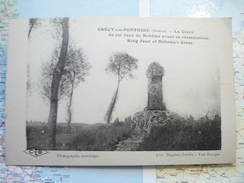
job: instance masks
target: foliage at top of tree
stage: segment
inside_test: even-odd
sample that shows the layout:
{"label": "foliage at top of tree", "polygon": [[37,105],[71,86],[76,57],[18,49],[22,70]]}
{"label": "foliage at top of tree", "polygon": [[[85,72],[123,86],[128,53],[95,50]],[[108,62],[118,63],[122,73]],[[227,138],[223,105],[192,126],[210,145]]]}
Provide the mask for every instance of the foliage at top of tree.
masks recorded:
{"label": "foliage at top of tree", "polygon": [[125,78],[127,77],[130,78],[134,78],[135,76],[131,73],[133,70],[138,68],[137,61],[138,63],[138,59],[135,58],[129,55],[128,53],[124,52],[117,52],[110,56],[109,62],[105,70],[106,70],[107,73],[113,73],[118,76],[118,81],[120,81]]}
{"label": "foliage at top of tree", "polygon": [[[58,98],[60,99],[69,96],[71,92],[71,85],[73,82],[75,88],[81,81],[84,82],[85,80],[85,76],[87,76],[91,67],[89,63],[87,61],[84,53],[82,49],[78,49],[71,46],[69,46],[66,61],[62,77],[59,86],[59,94]],[[52,57],[51,62],[47,62],[42,64],[42,77],[41,81],[39,85],[41,93],[42,99],[45,101],[50,101],[51,93],[51,83],[53,78],[54,70],[56,66],[58,60],[60,48],[56,48],[54,52]]]}

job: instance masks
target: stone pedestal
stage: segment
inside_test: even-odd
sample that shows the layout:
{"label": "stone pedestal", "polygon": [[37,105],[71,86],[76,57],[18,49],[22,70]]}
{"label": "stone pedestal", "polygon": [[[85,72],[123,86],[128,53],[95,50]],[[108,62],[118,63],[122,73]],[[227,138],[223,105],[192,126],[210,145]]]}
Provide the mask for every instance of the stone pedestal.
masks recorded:
{"label": "stone pedestal", "polygon": [[157,110],[146,110],[148,111],[143,111],[135,113],[133,117],[134,125],[132,131],[133,131],[135,136],[147,137],[150,133],[151,129],[153,125],[164,126],[170,119],[171,121],[171,115],[169,111]]}

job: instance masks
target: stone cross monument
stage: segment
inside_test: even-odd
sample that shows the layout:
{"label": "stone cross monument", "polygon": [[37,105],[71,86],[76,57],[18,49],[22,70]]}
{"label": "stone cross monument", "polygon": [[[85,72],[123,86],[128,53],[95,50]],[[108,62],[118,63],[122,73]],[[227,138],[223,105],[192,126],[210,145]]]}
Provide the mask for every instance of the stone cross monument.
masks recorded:
{"label": "stone cross monument", "polygon": [[146,73],[148,78],[148,101],[147,105],[146,110],[140,111],[134,114],[133,117],[133,122],[131,126],[132,136],[135,138],[141,138],[146,137],[150,135],[151,129],[154,126],[163,126],[167,124],[171,119],[172,117],[170,111],[166,110],[166,108],[164,102],[163,103],[162,79],[164,75],[164,69],[159,63],[155,62],[154,62],[149,65]]}
{"label": "stone cross monument", "polygon": [[155,62],[154,62],[150,64],[147,71],[148,83],[148,97],[147,110],[165,110],[165,108],[163,102],[162,82],[162,78],[164,75],[164,69],[159,63]]}

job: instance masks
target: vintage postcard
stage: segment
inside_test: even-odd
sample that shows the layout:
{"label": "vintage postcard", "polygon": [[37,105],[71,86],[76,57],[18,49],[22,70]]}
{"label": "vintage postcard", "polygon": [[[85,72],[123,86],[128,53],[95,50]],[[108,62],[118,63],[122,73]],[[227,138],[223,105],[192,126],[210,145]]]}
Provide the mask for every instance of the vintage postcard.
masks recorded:
{"label": "vintage postcard", "polygon": [[87,18],[18,19],[12,20],[10,24],[7,72],[6,107],[6,164],[12,165],[100,166],[121,165],[157,165],[232,163],[235,162],[236,139],[235,126],[234,81],[233,68],[231,26],[231,19],[227,18],[218,19],[178,18],[96,18]]}

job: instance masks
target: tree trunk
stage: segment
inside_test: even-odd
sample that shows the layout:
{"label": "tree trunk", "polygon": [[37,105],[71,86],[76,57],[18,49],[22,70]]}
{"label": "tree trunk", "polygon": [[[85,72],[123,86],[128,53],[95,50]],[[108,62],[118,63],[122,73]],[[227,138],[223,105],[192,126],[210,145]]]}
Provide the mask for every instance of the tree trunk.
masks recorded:
{"label": "tree trunk", "polygon": [[28,34],[28,38],[29,38],[32,30],[36,23],[37,23],[38,19],[36,18],[32,18],[30,19],[29,20],[30,25],[31,24],[29,28]]}
{"label": "tree trunk", "polygon": [[71,86],[71,91],[69,101],[67,108],[69,109],[67,109],[68,111],[68,133],[71,133],[71,127],[72,113],[72,108],[71,110],[72,104],[73,93],[74,87],[74,82],[75,74],[73,79],[72,77]]}
{"label": "tree trunk", "polygon": [[112,119],[112,114],[114,110],[116,102],[117,102],[119,88],[120,82],[120,81],[119,79],[117,86],[117,88],[115,92],[109,107],[108,111],[107,111],[105,119],[106,119],[107,123],[110,123]]}
{"label": "tree trunk", "polygon": [[31,26],[28,33],[28,37],[29,39],[30,35],[32,29],[34,25],[35,24],[31,24]]}
{"label": "tree trunk", "polygon": [[30,34],[33,27],[35,23],[35,20],[33,19],[31,19],[29,20],[31,25],[30,26],[28,33],[28,39],[30,36]]}
{"label": "tree trunk", "polygon": [[67,51],[68,49],[69,35],[69,31],[68,26],[69,18],[64,18],[62,22],[62,39],[63,37],[60,53],[58,62],[53,72],[53,77],[51,85],[51,87],[50,108],[48,122],[49,126],[48,141],[48,146],[49,150],[56,150],[56,125],[57,121],[58,105],[58,100],[59,86],[60,82],[63,72],[66,60]]}

